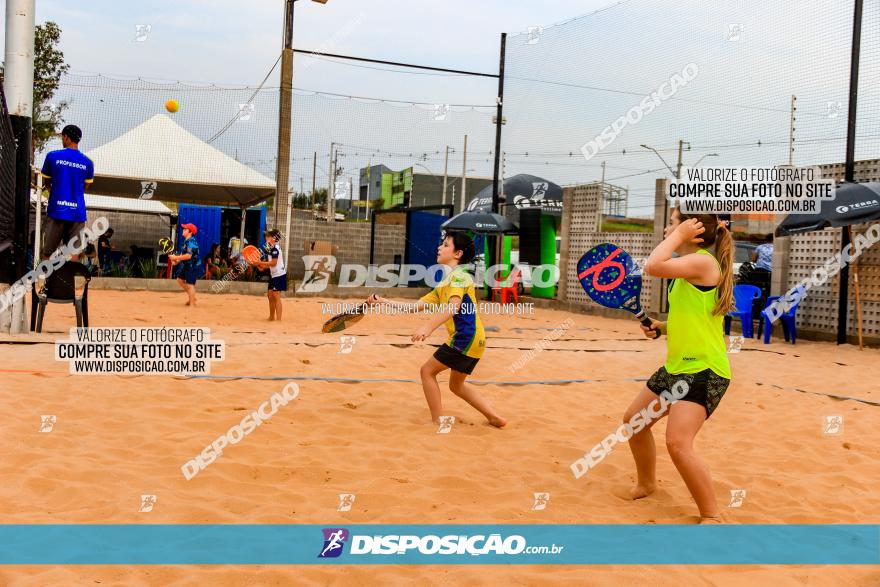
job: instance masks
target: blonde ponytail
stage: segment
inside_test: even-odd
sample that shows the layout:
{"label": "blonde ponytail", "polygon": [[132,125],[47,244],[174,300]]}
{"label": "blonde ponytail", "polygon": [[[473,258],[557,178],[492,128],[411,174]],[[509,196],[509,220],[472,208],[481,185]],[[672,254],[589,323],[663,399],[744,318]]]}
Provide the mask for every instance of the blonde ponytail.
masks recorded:
{"label": "blonde ponytail", "polygon": [[716,251],[715,255],[720,265],[721,271],[721,279],[717,287],[717,302],[713,311],[713,315],[724,315],[731,311],[735,308],[735,300],[733,294],[733,240],[731,232],[723,221],[719,221],[717,226],[715,242]]}

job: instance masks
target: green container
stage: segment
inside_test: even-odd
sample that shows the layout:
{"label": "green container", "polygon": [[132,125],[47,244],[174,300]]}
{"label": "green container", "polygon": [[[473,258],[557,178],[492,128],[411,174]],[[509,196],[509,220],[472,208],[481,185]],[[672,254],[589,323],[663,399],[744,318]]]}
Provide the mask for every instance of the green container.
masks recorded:
{"label": "green container", "polygon": [[484,258],[486,261],[486,267],[487,272],[484,278],[484,292],[487,299],[491,299],[491,289],[488,278],[488,269],[493,265],[500,264],[504,264],[504,269],[498,272],[496,276],[499,280],[508,274],[512,268],[511,263],[511,255],[513,236],[501,236],[502,240],[502,259],[498,261],[492,258],[493,251],[490,250],[490,237],[484,238]]}
{"label": "green container", "polygon": [[[555,265],[556,261],[556,218],[550,215],[542,214],[541,219],[541,265]],[[556,294],[556,284],[545,287],[540,287],[534,286],[534,279],[531,291],[531,296],[541,298],[554,298]]]}

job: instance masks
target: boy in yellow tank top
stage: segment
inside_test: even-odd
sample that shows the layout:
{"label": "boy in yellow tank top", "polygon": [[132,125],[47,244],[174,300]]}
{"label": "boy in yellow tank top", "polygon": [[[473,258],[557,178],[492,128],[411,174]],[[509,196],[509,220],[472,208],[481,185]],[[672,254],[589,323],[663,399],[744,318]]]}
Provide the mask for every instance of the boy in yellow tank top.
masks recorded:
{"label": "boy in yellow tank top", "polygon": [[[670,456],[698,506],[702,523],[720,523],[720,514],[708,466],[694,451],[693,442],[702,425],[713,413],[730,383],[731,374],[723,332],[723,317],[733,308],[732,237],[725,224],[714,215],[688,215],[674,209],[662,243],[655,248],[645,264],[645,272],[653,276],[672,280],[669,291],[669,313],[667,322],[653,321],[651,328],[642,327],[646,336],[653,339],[655,329],[668,336],[667,357],[664,365],[651,376],[645,389],[636,397],[624,415],[624,423],[628,422],[654,402],[661,393],[686,389],[686,394],[676,393],[680,401],[672,403],[667,411],[632,435],[629,442],[636,466],[638,479],[630,494],[633,499],[644,498],[656,489],[656,452],[651,425],[668,414],[666,443]],[[715,248],[714,256],[707,248]]]}
{"label": "boy in yellow tank top", "polygon": [[443,323],[447,327],[448,339],[422,366],[420,371],[423,389],[433,422],[439,424],[439,418],[443,413],[441,393],[436,377],[444,370],[450,369],[449,389],[456,395],[463,399],[485,416],[490,424],[502,429],[507,423],[481,394],[465,381],[475,368],[484,351],[486,338],[482,324],[476,310],[477,299],[472,278],[462,266],[474,259],[475,249],[472,239],[462,232],[447,233],[437,250],[437,263],[452,269],[438,286],[415,303],[395,302],[374,295],[367,301],[371,304],[387,304],[400,310],[411,312],[432,311],[428,324],[418,329],[412,336],[413,342],[423,341]]}

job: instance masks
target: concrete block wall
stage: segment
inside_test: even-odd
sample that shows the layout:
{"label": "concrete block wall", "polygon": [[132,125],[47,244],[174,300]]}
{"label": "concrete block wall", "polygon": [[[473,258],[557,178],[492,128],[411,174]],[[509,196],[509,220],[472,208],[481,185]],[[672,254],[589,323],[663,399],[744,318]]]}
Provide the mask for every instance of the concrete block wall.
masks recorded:
{"label": "concrete block wall", "polygon": [[[823,231],[790,237],[787,250],[774,251],[774,257],[788,253],[789,270],[779,281],[780,290],[787,290],[819,267],[824,266],[825,260],[840,250],[841,229],[827,229]],[[797,312],[797,326],[815,331],[821,335],[836,334],[837,328],[838,297],[840,277],[836,276],[827,286],[810,288],[807,298],[802,301]],[[863,335],[876,340],[880,335],[880,243],[862,254],[859,259],[859,274]],[[857,182],[880,182],[880,159],[868,159],[854,162],[854,177]],[[851,267],[849,282],[847,335],[857,336],[855,276]],[[819,164],[824,176],[840,181],[844,179],[845,163]],[[870,224],[853,226],[853,234],[863,234]],[[775,264],[784,265],[784,261],[774,259]],[[779,290],[774,290],[774,295],[779,295]]]}
{"label": "concrete block wall", "polygon": [[[803,279],[809,277],[818,267],[824,267],[825,262],[840,250],[842,234],[840,229],[828,229],[790,237],[787,251],[788,271],[783,280],[785,292]],[[797,313],[797,327],[824,333],[836,333],[840,278],[839,274],[820,287],[811,285],[805,298],[801,301]],[[858,260],[863,336],[875,338],[880,337],[880,245],[876,245],[862,252]],[[849,336],[857,336],[856,292],[854,271],[850,266],[847,332]],[[870,224],[853,226],[853,235],[863,234]],[[785,255],[784,251],[775,252],[777,256]]]}
{"label": "concrete block wall", "polygon": [[[289,274],[296,279],[302,279],[305,270],[302,258],[306,253],[305,244],[314,240],[330,241],[336,248],[337,267],[343,264],[357,264],[368,266],[370,259],[370,238],[371,230],[370,223],[336,222],[329,223],[297,215],[291,221],[288,268]],[[405,225],[377,224],[375,228],[374,263],[379,264],[394,263],[394,255],[400,255],[402,263],[405,247]]]}
{"label": "concrete block wall", "polygon": [[[593,304],[580,285],[577,275],[577,264],[581,256],[591,248],[599,243],[608,242],[618,245],[630,254],[641,266],[655,246],[653,234],[647,233],[623,232],[579,232],[568,234],[570,254],[561,270],[562,274],[560,279],[566,279],[566,297],[561,299],[567,302],[574,303]],[[647,308],[647,302],[653,295],[654,282],[650,279],[643,280],[641,297],[643,307]]]}
{"label": "concrete block wall", "polygon": [[[581,255],[590,247],[605,241],[619,244],[634,257],[647,257],[662,237],[664,217],[668,218],[669,207],[665,197],[667,179],[658,179],[656,183],[655,210],[655,230],[653,234],[633,233],[600,233],[595,228],[594,210],[598,210],[598,197],[586,189],[566,189],[561,232],[562,239],[560,301],[574,305],[591,303],[577,281],[576,265]],[[808,277],[836,253],[840,251],[841,229],[828,229],[821,231],[775,240],[771,290],[773,295],[782,295],[801,280]],[[837,313],[840,276],[836,275],[821,286],[811,286],[807,296],[801,301],[797,314],[797,327],[811,338],[833,339],[837,329]],[[863,335],[869,342],[880,340],[880,243],[863,252],[858,261],[861,311]],[[665,311],[662,280],[651,278],[643,281],[642,306],[656,315]],[[847,335],[853,337],[857,336],[857,320],[855,272],[850,268]],[[861,162],[862,180],[877,180],[878,161]],[[854,235],[864,233],[870,224],[853,226]]]}
{"label": "concrete block wall", "polygon": [[[561,239],[559,300],[565,303],[597,306],[588,297],[579,283],[577,275],[577,265],[582,255],[594,246],[603,242],[609,242],[618,245],[628,252],[635,260],[643,262],[656,245],[657,239],[653,233],[622,232],[602,232],[598,231],[601,208],[601,192],[591,186],[579,186],[574,188],[566,188],[563,195],[564,199],[562,219],[560,233]],[[642,306],[649,309],[657,286],[654,279],[644,279],[642,286]]]}
{"label": "concrete block wall", "polygon": [[572,228],[577,231],[597,232],[601,229],[602,203],[602,195],[600,183],[589,184],[563,188],[563,195],[564,207],[568,207],[573,221]]}

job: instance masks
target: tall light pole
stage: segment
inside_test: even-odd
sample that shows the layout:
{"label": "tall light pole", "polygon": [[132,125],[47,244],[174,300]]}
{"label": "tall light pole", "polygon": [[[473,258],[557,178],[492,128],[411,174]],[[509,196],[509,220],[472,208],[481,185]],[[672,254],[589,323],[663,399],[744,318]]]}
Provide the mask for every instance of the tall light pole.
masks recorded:
{"label": "tall light pole", "polygon": [[334,173],[334,156],[335,142],[331,142],[330,147],[328,163],[328,184],[327,201],[325,202],[327,211],[327,221],[331,223],[331,198],[335,188],[334,187],[335,178]]}
{"label": "tall light pole", "polygon": [[499,201],[501,188],[499,175],[500,171],[501,145],[501,130],[504,123],[503,111],[506,49],[506,33],[501,33],[500,58],[498,81],[498,92],[496,100],[497,104],[496,121],[495,153],[494,159],[492,201],[491,212],[496,213],[498,212]]}
{"label": "tall light pole", "polygon": [[[418,166],[422,168],[426,171],[433,177],[435,181],[440,181],[438,177],[425,165],[421,163],[417,162],[413,164],[413,167]],[[446,181],[446,177],[444,174],[444,192],[442,195],[443,204],[445,204],[445,193]],[[423,203],[425,198],[423,197]]]}
{"label": "tall light pole", "polygon": [[467,178],[467,141],[468,137],[466,133],[464,136],[463,163],[462,188],[461,203],[461,211],[463,211],[466,204],[466,194],[467,188],[466,184]]}
{"label": "tall light pole", "polygon": [[640,146],[645,149],[653,151],[664,164],[673,176],[679,179],[678,173],[671,167],[657,150],[645,144],[641,144]]}
{"label": "tall light pole", "polygon": [[285,0],[284,24],[280,79],[279,120],[276,165],[276,174],[275,211],[274,224],[278,224],[279,212],[283,202],[286,203],[289,178],[292,96],[293,62],[293,21],[295,0]]}
{"label": "tall light pole", "polygon": [[[30,203],[33,98],[35,37],[35,0],[6,0],[4,91],[8,107],[13,134],[17,140],[17,145],[12,153],[4,152],[2,157],[15,159],[15,180],[12,215],[13,225],[13,243],[21,245],[12,249],[12,265],[10,273],[0,276],[3,282],[12,283],[26,273],[26,251],[28,240],[28,222]],[[26,305],[22,298],[9,309],[10,329],[11,335],[26,330]],[[40,263],[39,255],[35,255],[34,267]],[[0,324],[8,324],[7,320],[0,316]]]}
{"label": "tall light pole", "polygon": [[789,150],[789,166],[794,167],[794,144],[795,140],[797,101],[796,95],[791,95],[791,102],[790,127]]}
{"label": "tall light pole", "polygon": [[[652,147],[642,144],[640,146],[645,149],[653,151],[664,164],[673,176],[677,179],[681,179],[681,170],[683,166],[682,153],[684,144],[688,144],[688,150],[690,150],[690,142],[680,140],[679,143],[678,159],[676,168],[674,169],[670,166],[658,151]],[[704,154],[692,167],[697,167],[704,158],[711,157],[716,157],[720,155],[716,153]]]}
{"label": "tall light pole", "polygon": [[681,178],[681,171],[683,163],[683,148],[684,144],[688,144],[688,150],[692,149],[690,143],[679,139],[678,153],[678,157],[676,178],[680,180]]}
{"label": "tall light pole", "polygon": [[691,144],[688,142],[683,140],[679,140],[678,145],[678,156],[676,168],[675,170],[671,167],[657,150],[652,147],[642,144],[640,146],[646,149],[653,151],[670,171],[673,176],[677,179],[681,179],[681,169],[683,165],[683,155],[684,145],[687,144],[687,150],[691,150]]}
{"label": "tall light pole", "polygon": [[[863,15],[863,0],[855,0],[854,5],[851,51],[849,98],[846,149],[845,169],[844,182],[855,182],[854,165],[856,134],[856,122],[859,80],[861,34]],[[849,283],[849,264],[842,264],[839,283],[837,334],[837,344],[845,344],[847,340],[848,299]],[[841,252],[845,251],[851,244],[850,231],[846,228],[841,229]]]}
{"label": "tall light pole", "polygon": [[711,153],[709,154],[704,155],[692,166],[694,167],[698,167],[701,161],[706,158],[709,157],[716,157],[720,155],[716,153]]}
{"label": "tall light pole", "polygon": [[[274,203],[274,226],[278,226],[280,207],[287,207],[288,211],[291,204],[289,194],[289,177],[291,134],[293,80],[293,60],[294,56],[293,43],[294,7],[296,0],[285,0],[283,39],[283,46],[281,60],[279,108],[279,124],[276,169],[276,187]],[[289,225],[286,224],[284,251],[284,261],[289,263],[288,257],[290,237],[289,233]],[[321,4],[326,4],[327,0],[312,0]],[[242,231],[241,238],[245,238]],[[243,209],[242,216],[246,215]]]}
{"label": "tall light pole", "polygon": [[448,169],[449,147],[447,144],[445,152],[445,157],[444,170],[443,183],[442,204],[446,204],[447,191],[448,173]]}

